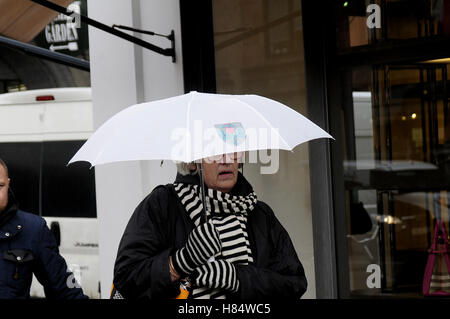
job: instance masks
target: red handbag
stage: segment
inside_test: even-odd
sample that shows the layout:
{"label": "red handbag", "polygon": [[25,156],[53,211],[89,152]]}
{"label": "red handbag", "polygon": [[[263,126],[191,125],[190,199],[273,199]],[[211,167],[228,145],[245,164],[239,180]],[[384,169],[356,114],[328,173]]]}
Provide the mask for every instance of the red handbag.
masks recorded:
{"label": "red handbag", "polygon": [[450,296],[450,272],[449,239],[446,232],[444,222],[440,220],[436,220],[433,242],[429,250],[428,249],[429,254],[424,276],[423,285],[423,294],[426,296]]}

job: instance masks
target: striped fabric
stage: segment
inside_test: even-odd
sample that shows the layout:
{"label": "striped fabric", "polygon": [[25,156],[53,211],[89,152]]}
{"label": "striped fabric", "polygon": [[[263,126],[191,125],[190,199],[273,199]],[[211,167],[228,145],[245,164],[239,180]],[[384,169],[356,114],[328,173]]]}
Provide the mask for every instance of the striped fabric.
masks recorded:
{"label": "striped fabric", "polygon": [[[223,259],[232,263],[241,264],[253,263],[253,259],[247,232],[247,215],[254,207],[257,200],[257,196],[253,191],[246,196],[238,196],[232,195],[215,190],[207,189],[206,200],[206,211],[212,222],[218,231],[222,246],[222,251],[214,257],[218,260]],[[195,185],[180,183],[174,183],[175,190],[189,216],[196,226],[200,225],[203,206],[201,199],[201,190],[199,185]],[[215,299],[224,299],[226,292],[220,289],[212,289],[205,287],[194,287],[192,294],[192,298]]]}
{"label": "striped fabric", "polygon": [[[233,292],[237,292],[239,287],[239,283],[236,272],[234,264],[223,259],[219,259],[211,262],[206,263],[199,267],[196,271],[195,277],[193,279],[193,284],[199,286],[207,286],[213,288],[221,288],[228,291]],[[217,289],[218,294],[222,294],[221,290]],[[212,298],[220,297],[219,295],[217,296],[213,295]],[[200,295],[197,293],[197,299]],[[210,297],[211,299],[211,292]]]}
{"label": "striped fabric", "polygon": [[181,273],[186,274],[192,273],[198,266],[203,264],[208,261],[209,257],[214,255],[221,250],[221,242],[218,231],[214,225],[210,223],[203,223],[191,232],[185,247],[177,251],[174,257],[173,263]]}
{"label": "striped fabric", "polygon": [[[445,254],[436,256],[430,283],[429,289],[429,293],[433,293],[440,292],[450,293],[450,265],[447,265],[446,256]],[[444,245],[439,245],[438,251],[445,251],[445,247],[441,247]]]}

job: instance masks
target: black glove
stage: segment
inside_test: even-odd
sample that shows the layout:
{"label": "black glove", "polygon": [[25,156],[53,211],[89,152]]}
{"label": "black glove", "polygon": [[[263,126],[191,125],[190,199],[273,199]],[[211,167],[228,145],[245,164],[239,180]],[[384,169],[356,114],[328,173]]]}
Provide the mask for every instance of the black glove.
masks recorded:
{"label": "black glove", "polygon": [[224,260],[215,260],[215,261],[202,265],[195,270],[191,277],[195,285],[204,287],[213,288],[218,288],[226,290],[234,293],[238,291],[239,287],[239,281],[237,278],[235,266],[231,262]]}
{"label": "black glove", "polygon": [[188,238],[186,245],[180,249],[176,251],[172,258],[172,262],[175,269],[182,276],[191,274],[194,270],[196,268],[208,261],[208,259],[221,251],[221,242],[219,237],[219,233],[212,223],[208,222],[200,225],[191,232]]}

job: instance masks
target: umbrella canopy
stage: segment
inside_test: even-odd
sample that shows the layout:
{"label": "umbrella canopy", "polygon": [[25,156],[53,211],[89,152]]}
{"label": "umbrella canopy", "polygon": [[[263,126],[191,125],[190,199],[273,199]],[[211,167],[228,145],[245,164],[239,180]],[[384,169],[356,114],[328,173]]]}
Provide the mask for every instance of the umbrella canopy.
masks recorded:
{"label": "umbrella canopy", "polygon": [[139,160],[171,160],[185,162],[190,162],[211,156],[236,152],[270,149],[292,150],[295,146],[313,139],[333,137],[302,115],[285,105],[271,99],[256,95],[228,95],[191,92],[186,94],[165,99],[133,105],[116,114],[97,129],[94,133],[70,161],[69,164],[76,161],[89,161],[93,166],[113,162]]}

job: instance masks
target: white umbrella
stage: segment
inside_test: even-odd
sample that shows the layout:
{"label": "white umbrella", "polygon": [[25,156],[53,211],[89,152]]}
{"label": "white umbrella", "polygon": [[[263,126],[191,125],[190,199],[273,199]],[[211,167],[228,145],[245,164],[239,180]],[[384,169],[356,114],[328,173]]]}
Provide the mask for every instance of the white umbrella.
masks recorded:
{"label": "white umbrella", "polygon": [[92,166],[113,162],[139,160],[173,160],[187,163],[211,156],[236,152],[270,149],[282,149],[291,151],[299,144],[318,138],[332,138],[328,133],[299,113],[279,102],[257,95],[229,95],[192,92],[186,94],[165,99],[133,105],[119,112],[99,127],[69,162],[84,161],[90,162]]}
{"label": "white umbrella", "polygon": [[[97,129],[69,162],[84,161],[90,162],[92,166],[114,162],[138,160],[174,160],[188,163],[212,156],[238,152],[271,149],[282,149],[292,151],[295,146],[313,139],[322,138],[332,138],[329,134],[299,113],[276,101],[256,95],[228,95],[191,92],[186,94],[165,99],[133,105],[116,114]],[[205,204],[205,193],[201,160],[199,170],[202,199]],[[204,218],[206,221],[206,213],[204,204]]]}

